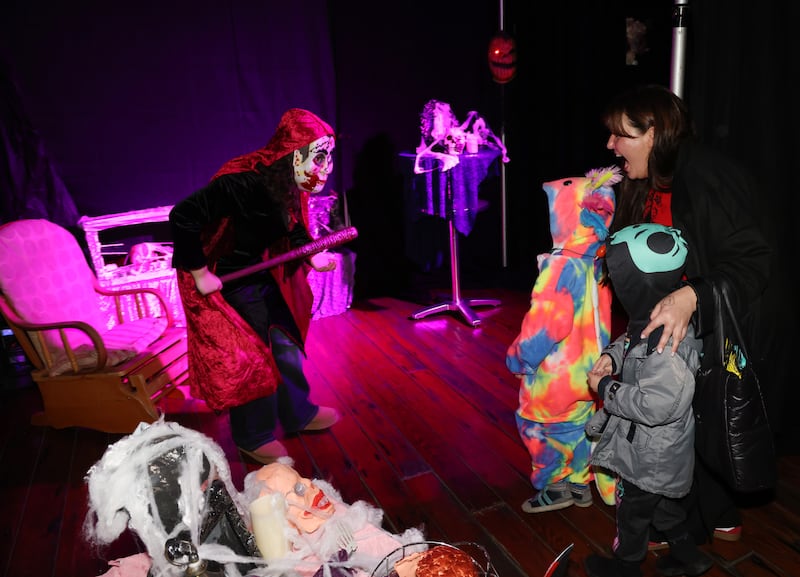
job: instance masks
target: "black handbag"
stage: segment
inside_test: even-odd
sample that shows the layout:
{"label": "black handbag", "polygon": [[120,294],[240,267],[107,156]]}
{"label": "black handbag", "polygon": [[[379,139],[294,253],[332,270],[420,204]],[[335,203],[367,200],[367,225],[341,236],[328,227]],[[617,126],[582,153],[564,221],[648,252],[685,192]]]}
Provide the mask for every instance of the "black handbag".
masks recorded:
{"label": "black handbag", "polygon": [[753,492],[775,488],[777,481],[777,458],[773,435],[769,422],[759,380],[749,359],[741,333],[724,284],[714,284],[714,291],[716,322],[712,352],[715,356],[711,363],[705,362],[697,374],[693,404],[695,420],[695,446],[698,457],[732,489],[742,492]]}

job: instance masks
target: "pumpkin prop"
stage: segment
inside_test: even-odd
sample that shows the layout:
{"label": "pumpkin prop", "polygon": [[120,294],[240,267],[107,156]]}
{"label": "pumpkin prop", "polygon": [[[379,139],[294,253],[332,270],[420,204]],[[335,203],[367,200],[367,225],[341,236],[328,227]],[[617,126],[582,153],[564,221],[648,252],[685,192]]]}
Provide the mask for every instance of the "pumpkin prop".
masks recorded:
{"label": "pumpkin prop", "polygon": [[514,39],[508,34],[504,32],[499,32],[493,36],[489,43],[488,58],[489,67],[494,81],[501,84],[505,84],[514,78],[516,74],[516,44]]}

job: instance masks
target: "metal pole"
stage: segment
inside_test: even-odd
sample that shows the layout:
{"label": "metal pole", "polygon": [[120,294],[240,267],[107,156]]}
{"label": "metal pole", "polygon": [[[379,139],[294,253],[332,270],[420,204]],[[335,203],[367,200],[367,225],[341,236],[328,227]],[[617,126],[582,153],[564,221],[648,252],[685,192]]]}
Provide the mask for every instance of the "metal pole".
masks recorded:
{"label": "metal pole", "polygon": [[686,55],[686,46],[688,7],[689,0],[675,0],[672,16],[673,35],[672,40],[671,72],[670,87],[673,93],[683,99]]}
{"label": "metal pole", "polygon": [[[502,267],[507,269],[507,203],[506,180],[506,168],[505,163],[501,161],[500,166],[501,205],[501,236],[502,258]],[[505,119],[504,104],[501,104],[501,130],[500,139],[504,147],[506,147],[505,126]],[[501,86],[501,99],[504,99],[504,87]]]}
{"label": "metal pole", "polygon": [[[508,267],[507,246],[507,203],[506,180],[506,170],[505,163],[501,161],[500,166],[501,204],[501,238],[502,266],[504,269]],[[506,147],[505,121],[505,90],[504,85],[501,85],[501,116],[500,139],[503,146]],[[501,32],[504,31],[504,0],[499,0],[499,27]]]}

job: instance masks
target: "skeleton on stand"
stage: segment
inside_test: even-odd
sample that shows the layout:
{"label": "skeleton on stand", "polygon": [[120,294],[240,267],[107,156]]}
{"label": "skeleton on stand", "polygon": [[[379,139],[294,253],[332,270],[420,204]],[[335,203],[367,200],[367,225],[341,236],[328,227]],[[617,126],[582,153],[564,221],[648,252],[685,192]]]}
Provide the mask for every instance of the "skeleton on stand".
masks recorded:
{"label": "skeleton on stand", "polygon": [[442,172],[448,171],[459,163],[459,155],[463,153],[468,140],[473,140],[477,146],[488,146],[501,150],[503,163],[509,162],[506,148],[500,139],[495,136],[482,117],[475,111],[470,111],[464,123],[459,123],[449,104],[438,100],[429,100],[425,105],[420,117],[421,140],[416,152],[414,171],[418,174],[432,170],[422,168],[419,161],[423,158],[432,158],[440,162]]}

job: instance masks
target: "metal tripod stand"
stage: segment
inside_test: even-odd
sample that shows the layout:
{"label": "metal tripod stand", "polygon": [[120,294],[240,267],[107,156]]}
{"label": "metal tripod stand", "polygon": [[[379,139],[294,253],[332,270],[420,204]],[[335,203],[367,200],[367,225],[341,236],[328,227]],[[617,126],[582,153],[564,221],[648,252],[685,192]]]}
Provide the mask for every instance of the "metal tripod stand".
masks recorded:
{"label": "metal tripod stand", "polygon": [[481,324],[481,320],[471,307],[486,306],[498,306],[502,303],[496,299],[463,299],[460,292],[458,248],[458,239],[455,224],[454,194],[452,180],[452,168],[446,172],[445,184],[446,219],[448,223],[449,231],[450,259],[452,291],[451,300],[428,306],[412,314],[410,318],[414,320],[422,319],[433,314],[452,311],[460,314],[467,323],[473,327],[477,327]]}

